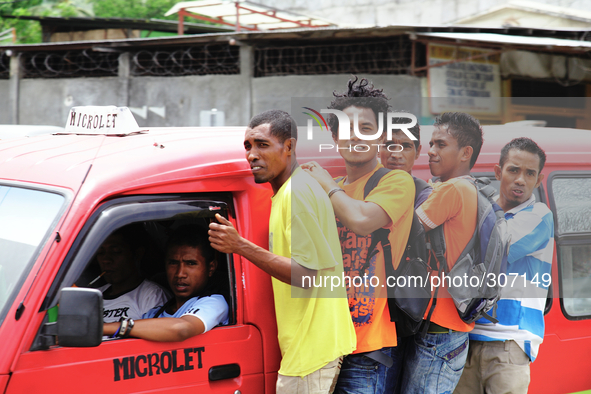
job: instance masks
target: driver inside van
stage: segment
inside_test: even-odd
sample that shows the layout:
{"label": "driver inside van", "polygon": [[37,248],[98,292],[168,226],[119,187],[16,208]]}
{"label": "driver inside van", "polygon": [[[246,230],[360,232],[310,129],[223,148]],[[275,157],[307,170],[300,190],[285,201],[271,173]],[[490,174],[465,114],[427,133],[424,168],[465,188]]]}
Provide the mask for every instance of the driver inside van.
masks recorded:
{"label": "driver inside van", "polygon": [[139,267],[146,249],[143,243],[147,236],[141,224],[135,223],[120,228],[112,233],[99,248],[96,255],[96,259],[101,270],[102,276],[107,284],[98,288],[103,294],[104,305],[103,318],[104,323],[116,322],[123,318],[139,319],[145,313],[157,305],[161,305],[170,298],[166,291],[156,283],[142,277]]}
{"label": "driver inside van", "polygon": [[178,228],[171,236],[167,243],[165,263],[165,269],[168,283],[174,295],[170,301],[145,313],[142,320],[135,320],[131,318],[123,318],[119,323],[104,323],[103,334],[116,338],[132,337],[165,342],[181,341],[205,332],[220,324],[228,324],[228,305],[222,293],[223,284],[226,279],[221,272],[217,271],[217,264],[214,251],[209,242],[206,230],[192,225],[186,225]]}

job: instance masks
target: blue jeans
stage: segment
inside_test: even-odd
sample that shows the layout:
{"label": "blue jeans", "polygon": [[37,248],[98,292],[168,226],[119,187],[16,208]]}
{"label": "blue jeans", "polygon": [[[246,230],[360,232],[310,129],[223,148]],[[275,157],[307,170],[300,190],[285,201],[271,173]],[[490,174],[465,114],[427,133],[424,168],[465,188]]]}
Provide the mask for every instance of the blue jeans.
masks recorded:
{"label": "blue jeans", "polygon": [[334,394],[372,394],[393,393],[399,376],[400,368],[402,364],[401,354],[399,354],[397,347],[385,347],[380,351],[393,359],[393,365],[389,368],[382,364],[364,355],[364,353],[347,355],[344,359],[335,390]]}
{"label": "blue jeans", "polygon": [[443,334],[426,334],[425,338],[421,338],[420,333],[415,335],[414,340],[408,341],[406,345],[402,375],[402,385],[401,394],[452,394],[461,376],[466,360],[468,352],[468,333],[462,332],[452,332]]}

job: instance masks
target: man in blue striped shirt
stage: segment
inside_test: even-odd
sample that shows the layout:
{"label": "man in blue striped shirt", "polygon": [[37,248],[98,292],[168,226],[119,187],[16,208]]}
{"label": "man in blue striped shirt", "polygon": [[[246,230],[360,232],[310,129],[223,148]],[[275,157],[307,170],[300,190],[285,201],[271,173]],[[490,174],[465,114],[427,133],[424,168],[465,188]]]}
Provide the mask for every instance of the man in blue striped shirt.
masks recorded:
{"label": "man in blue striped shirt", "polygon": [[460,382],[453,393],[459,394],[472,394],[527,393],[530,377],[529,363],[535,360],[544,336],[544,311],[548,289],[551,281],[551,267],[554,245],[554,229],[552,213],[544,203],[536,202],[532,191],[539,186],[544,176],[541,172],[546,160],[545,152],[530,138],[515,138],[502,149],[499,164],[495,166],[495,177],[501,182],[498,204],[504,210],[511,236],[511,244],[508,258],[507,279],[497,307],[498,323],[494,324],[485,319],[477,321],[474,330],[469,334],[470,340],[468,358]]}

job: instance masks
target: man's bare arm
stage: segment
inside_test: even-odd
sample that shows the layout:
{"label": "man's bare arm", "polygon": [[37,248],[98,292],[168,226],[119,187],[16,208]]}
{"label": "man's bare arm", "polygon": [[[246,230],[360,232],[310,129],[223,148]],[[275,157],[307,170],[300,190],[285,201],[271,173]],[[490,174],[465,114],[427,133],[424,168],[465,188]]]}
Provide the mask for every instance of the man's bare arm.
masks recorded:
{"label": "man's bare arm", "polygon": [[[156,318],[136,320],[134,325],[128,336],[148,340],[164,342],[173,342],[182,341],[202,333],[206,330],[202,320],[195,316],[183,316],[179,318]],[[120,328],[120,322],[114,323],[104,323],[103,335],[111,336]]]}
{"label": "man's bare arm", "polygon": [[245,239],[239,235],[237,231],[229,221],[217,213],[216,218],[219,223],[210,223],[209,238],[212,247],[223,253],[235,253],[244,257],[270,275],[283,282],[291,285],[304,288],[303,276],[314,277],[317,271],[304,267],[292,259],[274,254]]}
{"label": "man's bare arm", "polygon": [[[380,228],[387,226],[391,221],[387,213],[378,205],[372,202],[367,202],[351,198],[345,192],[336,192],[330,198],[335,214],[344,225],[356,234],[363,236],[367,235]],[[316,179],[327,193],[331,190],[339,187],[327,171],[315,162],[310,162],[301,166],[306,172]]]}

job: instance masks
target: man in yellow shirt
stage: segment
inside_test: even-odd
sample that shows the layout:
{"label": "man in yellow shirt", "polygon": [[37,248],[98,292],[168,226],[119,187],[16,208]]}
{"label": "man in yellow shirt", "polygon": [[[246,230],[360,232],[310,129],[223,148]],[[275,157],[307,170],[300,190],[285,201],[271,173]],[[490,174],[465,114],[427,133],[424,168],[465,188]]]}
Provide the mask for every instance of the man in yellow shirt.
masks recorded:
{"label": "man in yellow shirt", "polygon": [[343,277],[343,268],[341,250],[333,210],[328,196],[316,182],[298,166],[295,155],[297,128],[294,121],[285,111],[269,110],[253,117],[246,132],[244,144],[247,158],[257,183],[270,183],[274,193],[269,224],[269,252],[241,237],[228,221],[219,215],[215,215],[219,222],[210,224],[210,241],[213,247],[223,253],[238,253],[272,276],[279,341],[282,357],[277,384],[277,393],[331,393],[339,373],[341,357],[354,351],[356,346],[355,331],[350,317],[345,289],[341,287],[332,292],[327,288],[312,286],[314,277],[334,276]]}

